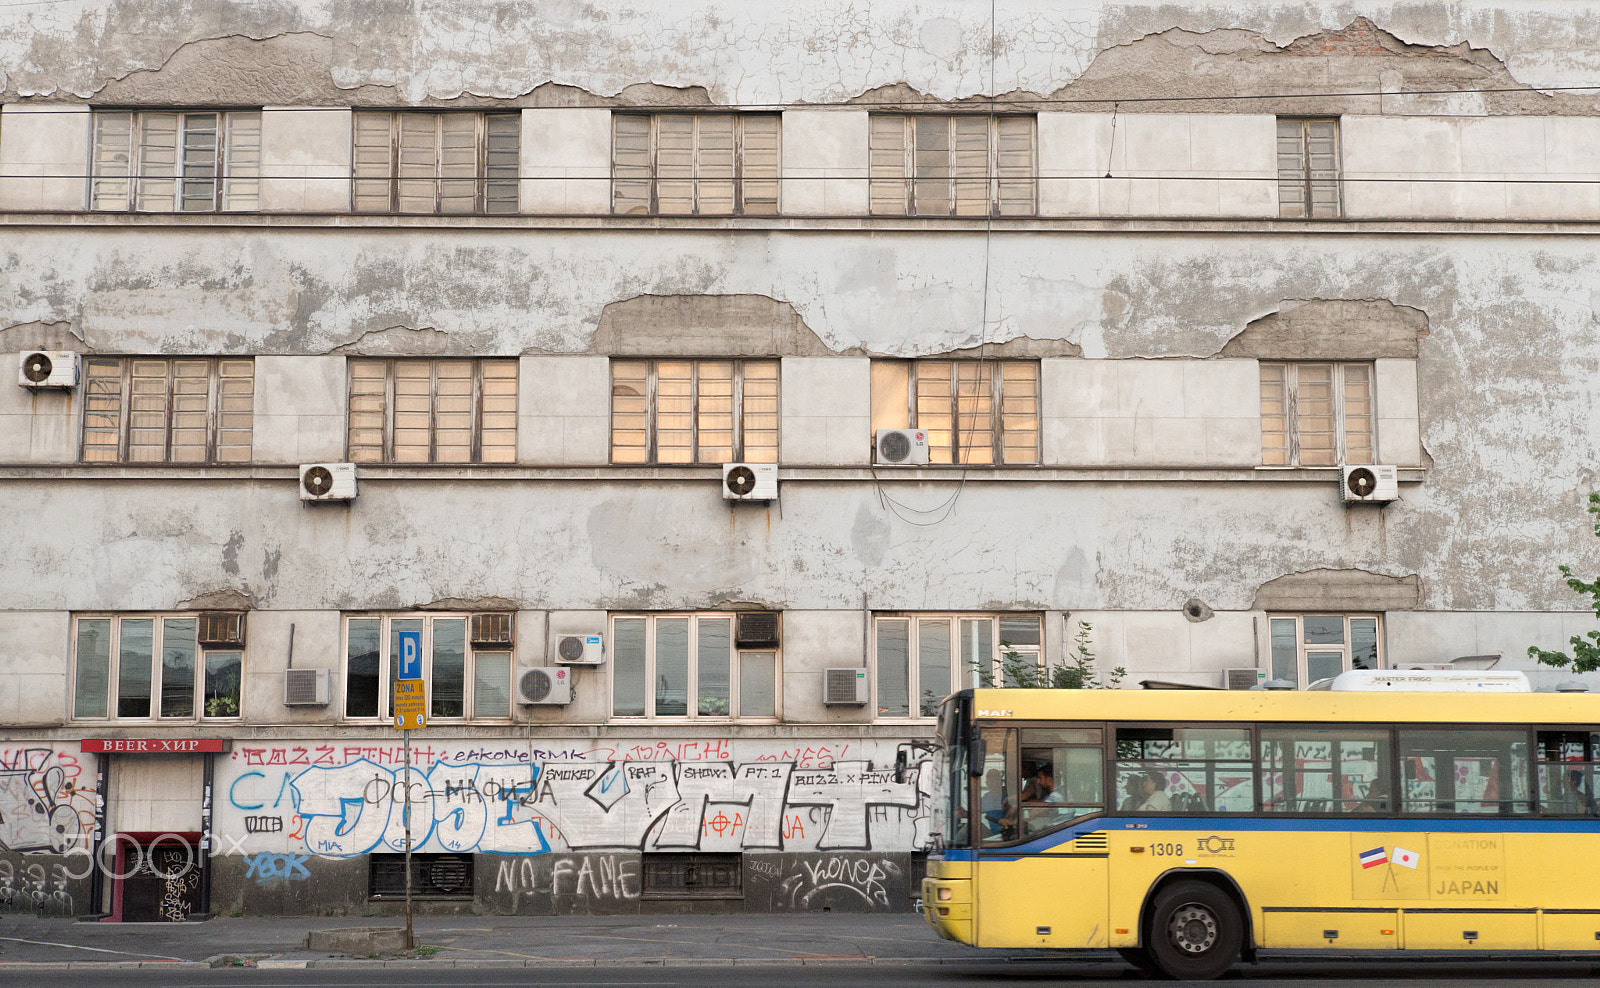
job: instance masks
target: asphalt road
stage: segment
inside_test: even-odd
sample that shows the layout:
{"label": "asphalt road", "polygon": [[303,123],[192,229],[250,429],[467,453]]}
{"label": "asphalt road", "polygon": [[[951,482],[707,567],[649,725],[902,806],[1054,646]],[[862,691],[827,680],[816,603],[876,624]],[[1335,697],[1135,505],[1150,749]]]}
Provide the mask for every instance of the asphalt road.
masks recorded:
{"label": "asphalt road", "polygon": [[[90,970],[29,971],[25,981],[15,980],[0,966],[0,984],[25,984],[30,988],[114,985],[136,988],[167,985],[194,988],[349,986],[488,988],[513,985],[568,986],[616,986],[620,988],[678,988],[870,985],[874,988],[904,988],[1055,985],[1128,987],[1141,982],[1131,974],[1102,965],[1047,963],[947,965],[919,965],[913,962],[891,966],[863,966],[851,964],[585,968],[566,970],[538,969],[387,968],[341,969]],[[1218,985],[1247,983],[1252,988],[1443,988],[1518,988],[1548,985],[1572,988],[1600,985],[1589,963],[1525,963],[1484,961],[1476,964],[1344,964],[1308,970],[1305,965],[1266,965],[1238,970]]]}

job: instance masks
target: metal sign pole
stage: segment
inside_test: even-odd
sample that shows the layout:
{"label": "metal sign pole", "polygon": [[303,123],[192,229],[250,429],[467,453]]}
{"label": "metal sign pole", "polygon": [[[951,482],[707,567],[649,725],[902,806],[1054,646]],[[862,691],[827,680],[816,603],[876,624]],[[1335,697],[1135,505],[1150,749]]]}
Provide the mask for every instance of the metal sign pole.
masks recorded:
{"label": "metal sign pole", "polygon": [[414,950],[413,914],[412,909],[412,855],[410,789],[411,781],[409,777],[411,764],[409,739],[411,731],[402,731],[404,742],[404,786],[405,790],[404,803],[405,879],[405,945],[407,950]]}

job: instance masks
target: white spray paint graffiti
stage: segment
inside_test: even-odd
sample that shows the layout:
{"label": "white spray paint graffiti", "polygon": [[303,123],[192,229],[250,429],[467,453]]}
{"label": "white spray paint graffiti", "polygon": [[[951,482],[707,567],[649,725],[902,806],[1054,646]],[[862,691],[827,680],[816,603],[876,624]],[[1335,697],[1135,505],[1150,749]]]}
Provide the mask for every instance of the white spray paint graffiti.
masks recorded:
{"label": "white spray paint graffiti", "polygon": [[[239,746],[219,769],[218,833],[224,850],[246,854],[303,852],[316,857],[346,858],[371,852],[403,850],[403,804],[411,798],[414,849],[430,851],[530,854],[617,849],[734,851],[754,849],[799,851],[838,850],[908,851],[926,846],[931,787],[922,770],[927,756],[920,746],[846,743],[789,748],[768,744],[721,742],[654,742],[596,749],[512,747],[490,751],[417,745],[409,775],[400,763],[399,746]],[[638,877],[584,875],[576,864],[573,882],[584,887],[625,888]],[[902,748],[910,758],[900,782],[891,767]]]}
{"label": "white spray paint graffiti", "polygon": [[86,836],[93,831],[95,800],[92,759],[87,767],[83,756],[68,749],[46,745],[0,749],[0,850],[63,852],[75,846],[86,846]]}

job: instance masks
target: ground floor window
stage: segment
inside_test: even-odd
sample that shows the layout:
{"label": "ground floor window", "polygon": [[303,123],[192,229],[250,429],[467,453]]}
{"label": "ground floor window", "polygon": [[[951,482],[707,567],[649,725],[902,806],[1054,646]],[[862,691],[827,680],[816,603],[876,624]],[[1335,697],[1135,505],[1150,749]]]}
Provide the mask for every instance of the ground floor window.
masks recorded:
{"label": "ground floor window", "polygon": [[1293,682],[1300,688],[1352,669],[1378,669],[1381,663],[1381,620],[1376,614],[1270,615],[1272,678]]}
{"label": "ground floor window", "polygon": [[344,714],[347,719],[393,718],[392,684],[399,672],[400,635],[409,631],[420,635],[429,718],[437,719],[469,719],[502,720],[510,717],[511,635],[495,633],[496,642],[478,641],[474,637],[487,623],[477,619],[485,616],[399,614],[395,615],[354,615],[346,617]]}
{"label": "ground floor window", "polygon": [[877,681],[877,708],[879,717],[935,717],[942,699],[955,690],[973,687],[1011,685],[1007,680],[1008,657],[1013,669],[1018,662],[1038,670],[1042,657],[1042,620],[1039,614],[879,614],[875,619],[875,646]]}
{"label": "ground floor window", "polygon": [[724,612],[704,614],[617,615],[612,618],[612,712],[615,717],[773,719],[779,715],[781,671],[775,633],[756,647],[743,646],[736,636],[736,614]]}
{"label": "ground floor window", "polygon": [[74,719],[118,719],[172,721],[236,718],[240,713],[243,651],[242,615],[235,638],[225,643],[208,641],[202,629],[210,627],[205,615],[191,613],[179,615],[82,615],[75,618],[72,710]]}

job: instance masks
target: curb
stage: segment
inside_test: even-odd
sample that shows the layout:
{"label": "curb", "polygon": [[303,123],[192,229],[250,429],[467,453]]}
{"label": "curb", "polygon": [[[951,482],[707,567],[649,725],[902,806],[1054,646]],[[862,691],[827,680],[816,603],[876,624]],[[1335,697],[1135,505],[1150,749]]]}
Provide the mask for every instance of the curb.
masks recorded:
{"label": "curb", "polygon": [[[809,957],[768,958],[683,958],[661,957],[622,958],[561,958],[517,960],[491,959],[351,959],[347,958],[301,959],[265,958],[239,966],[264,970],[291,970],[454,969],[458,970],[485,969],[635,968],[640,967],[854,967],[875,966],[909,968],[939,966],[964,966],[994,964],[996,960],[956,958],[881,958],[865,956],[859,958]],[[212,970],[214,965],[207,961],[0,962],[0,972],[91,970],[107,971],[143,969],[182,970]]]}

